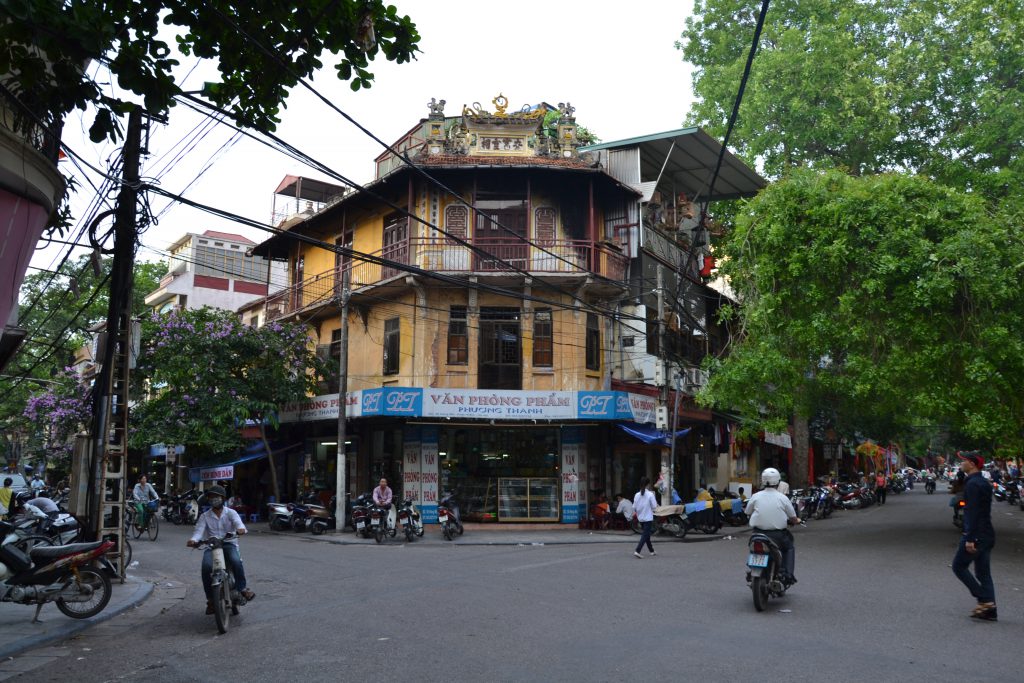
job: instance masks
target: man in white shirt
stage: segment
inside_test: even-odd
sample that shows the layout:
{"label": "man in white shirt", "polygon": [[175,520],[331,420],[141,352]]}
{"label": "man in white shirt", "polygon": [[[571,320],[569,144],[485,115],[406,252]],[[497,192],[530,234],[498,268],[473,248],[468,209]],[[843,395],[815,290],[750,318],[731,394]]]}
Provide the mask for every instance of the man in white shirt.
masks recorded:
{"label": "man in white shirt", "polygon": [[616,494],[617,506],[614,512],[614,518],[623,520],[626,524],[628,526],[633,517],[634,509],[631,501],[626,498],[622,493]]}
{"label": "man in white shirt", "polygon": [[[236,588],[248,602],[255,598],[254,592],[248,589],[242,561],[239,552],[237,536],[245,535],[247,529],[236,511],[225,506],[226,490],[220,486],[213,486],[205,494],[206,503],[210,505],[210,509],[202,514],[197,521],[194,533],[186,545],[194,548],[199,542],[212,537],[224,538],[229,533],[236,536],[224,541],[223,548],[225,562],[234,575]],[[208,547],[204,554],[201,571],[203,585],[207,598],[207,615],[214,614],[212,598],[212,552]]]}
{"label": "man in white shirt", "polygon": [[776,468],[766,468],[762,474],[763,490],[752,495],[745,507],[745,511],[749,518],[750,527],[763,533],[774,541],[783,552],[783,583],[791,585],[797,582],[794,573],[795,565],[795,548],[792,535],[787,528],[789,524],[796,524],[800,522],[788,497],[779,492],[778,487],[782,477]]}

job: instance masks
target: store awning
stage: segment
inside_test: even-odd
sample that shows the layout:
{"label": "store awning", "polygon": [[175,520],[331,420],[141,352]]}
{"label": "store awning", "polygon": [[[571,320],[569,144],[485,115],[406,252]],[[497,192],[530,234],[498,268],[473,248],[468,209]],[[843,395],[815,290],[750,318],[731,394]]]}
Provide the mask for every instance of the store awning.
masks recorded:
{"label": "store awning", "polygon": [[[635,423],[621,423],[615,423],[623,431],[646,444],[658,444],[668,446],[670,445],[670,440],[667,433],[654,427],[647,425]],[[676,438],[684,436],[691,431],[691,428],[686,428],[675,432]]]}

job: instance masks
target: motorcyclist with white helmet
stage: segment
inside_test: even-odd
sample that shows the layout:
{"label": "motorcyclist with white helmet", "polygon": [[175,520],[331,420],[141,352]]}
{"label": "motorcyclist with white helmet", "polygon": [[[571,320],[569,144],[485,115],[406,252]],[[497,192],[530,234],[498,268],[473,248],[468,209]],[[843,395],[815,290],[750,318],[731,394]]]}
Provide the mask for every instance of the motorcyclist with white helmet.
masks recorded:
{"label": "motorcyclist with white helmet", "polygon": [[787,586],[796,583],[794,572],[795,564],[795,549],[793,537],[786,526],[801,523],[789,498],[778,491],[781,475],[777,469],[771,467],[764,470],[761,476],[763,489],[752,495],[746,504],[745,511],[749,518],[749,525],[772,539],[782,549],[784,577],[782,581]]}

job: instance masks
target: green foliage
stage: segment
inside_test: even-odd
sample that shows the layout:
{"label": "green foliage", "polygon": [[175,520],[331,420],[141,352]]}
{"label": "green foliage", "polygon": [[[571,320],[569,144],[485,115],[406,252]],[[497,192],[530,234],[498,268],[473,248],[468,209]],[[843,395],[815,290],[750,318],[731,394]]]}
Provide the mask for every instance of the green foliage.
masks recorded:
{"label": "green foliage", "polygon": [[[1019,141],[1024,138],[1024,120],[1018,115],[1024,103],[1024,15],[1018,2],[1003,0],[868,0],[853,3],[836,0],[776,0],[770,6],[732,142],[748,160],[762,162],[767,174],[774,177],[795,166],[838,167],[856,175],[890,170],[915,169],[954,187],[975,189],[990,197],[1019,196],[1024,162]],[[739,0],[697,0],[678,44],[686,61],[694,65],[693,85],[699,100],[688,118],[716,135],[723,135],[749,49],[757,16],[755,7]]]}
{"label": "green foliage", "polygon": [[154,443],[182,444],[202,461],[215,460],[218,455],[230,452],[242,443],[240,430],[246,420],[275,424],[277,406],[312,394],[325,369],[317,357],[304,326],[273,324],[258,328],[243,325],[236,314],[208,308],[155,315],[144,324],[143,351],[135,378],[150,388],[151,395],[131,413],[131,444],[138,448]]}
{"label": "green foliage", "polygon": [[[61,265],[56,276],[48,272],[32,272],[26,276],[20,294],[19,326],[27,330],[30,335],[5,370],[6,375],[23,376],[32,368],[31,377],[48,380],[59,376],[63,368],[73,363],[76,351],[91,340],[90,328],[106,319],[108,303],[108,289],[100,286],[111,269],[112,259],[106,258],[101,261],[100,274],[96,275],[90,265],[89,256],[85,255]],[[148,310],[143,301],[145,295],[156,289],[167,270],[166,263],[137,262],[134,267],[133,314],[140,315]],[[21,382],[15,388],[0,395],[0,424],[21,414],[31,392],[38,389],[38,383]]]}
{"label": "green foliage", "polygon": [[[217,104],[231,110],[239,124],[274,130],[289,89],[321,68],[328,53],[339,78],[357,90],[373,85],[368,63],[379,55],[398,64],[411,60],[418,49],[419,36],[411,19],[380,0],[308,0],[298,4],[220,0],[108,0],[100,3],[93,0],[22,0],[2,4],[7,21],[0,21],[0,73],[21,73],[19,94],[31,107],[61,115],[94,104],[99,108],[89,133],[94,141],[120,137],[118,117],[127,112],[131,102],[141,99],[149,113],[165,114],[181,91],[171,71],[179,63],[166,40],[170,26],[179,52],[216,61],[222,79],[207,94]],[[116,80],[117,88],[134,97],[106,95],[104,85],[90,78],[87,67],[92,60],[105,62]]]}
{"label": "green foliage", "polygon": [[1024,380],[1024,295],[1019,284],[1024,251],[1018,225],[990,211],[983,201],[920,177],[892,174],[855,178],[837,171],[819,172],[802,168],[774,184],[749,203],[722,247],[724,274],[729,277],[741,307],[726,312],[737,317],[741,332],[727,359],[719,361],[701,400],[726,405],[780,425],[792,414],[808,416],[821,409],[834,409],[857,425],[872,424],[895,434],[922,419],[949,426],[969,436],[1020,444],[1024,405],[1017,389]]}

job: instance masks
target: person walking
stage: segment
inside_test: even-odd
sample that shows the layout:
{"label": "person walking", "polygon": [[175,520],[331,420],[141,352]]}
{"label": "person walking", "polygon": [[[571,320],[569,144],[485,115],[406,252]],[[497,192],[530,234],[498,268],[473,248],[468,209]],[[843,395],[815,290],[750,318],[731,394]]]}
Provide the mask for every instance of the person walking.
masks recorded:
{"label": "person walking", "polygon": [[[977,600],[977,605],[970,616],[980,620],[997,621],[994,587],[990,569],[990,555],[995,543],[995,535],[991,517],[992,487],[980,474],[985,462],[978,452],[970,452],[961,455],[961,469],[967,475],[964,484],[963,496],[965,504],[963,512],[963,534],[952,565],[953,572]],[[974,575],[968,570],[973,562]]]}
{"label": "person walking", "polygon": [[887,489],[887,482],[885,473],[881,469],[876,473],[875,480],[875,495],[880,505],[884,505],[886,501]]}
{"label": "person walking", "polygon": [[643,557],[640,552],[646,543],[650,555],[655,557],[656,553],[651,542],[651,537],[653,528],[654,510],[657,504],[654,494],[650,487],[650,481],[649,477],[642,477],[640,484],[640,489],[635,495],[633,502],[633,508],[638,520],[642,525],[642,532],[640,540],[635,549],[634,556],[639,559]]}

